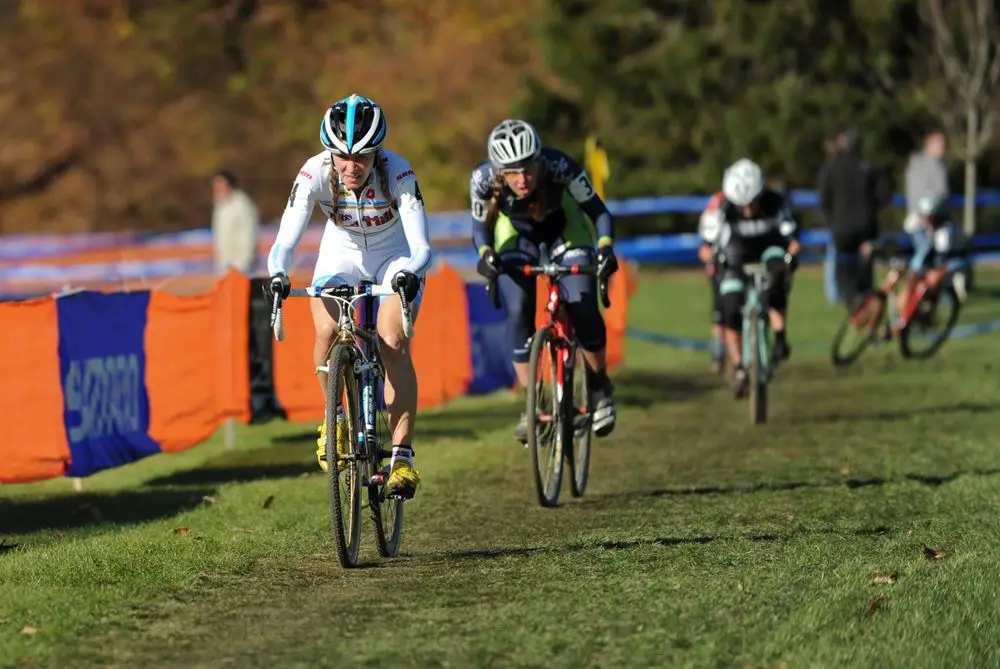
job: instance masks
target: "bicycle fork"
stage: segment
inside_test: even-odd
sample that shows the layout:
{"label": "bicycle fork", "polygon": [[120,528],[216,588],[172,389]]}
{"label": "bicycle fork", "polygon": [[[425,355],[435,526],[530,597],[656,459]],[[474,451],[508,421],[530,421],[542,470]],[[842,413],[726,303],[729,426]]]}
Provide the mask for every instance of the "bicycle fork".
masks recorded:
{"label": "bicycle fork", "polygon": [[378,399],[375,392],[377,379],[374,362],[369,361],[358,361],[355,365],[355,373],[361,384],[361,399],[363,422],[358,435],[358,442],[366,453],[371,455],[369,461],[372,466],[369,483],[373,485],[381,486],[388,475],[388,464],[384,467],[378,467],[383,458],[382,445],[377,441],[376,416],[376,411]]}

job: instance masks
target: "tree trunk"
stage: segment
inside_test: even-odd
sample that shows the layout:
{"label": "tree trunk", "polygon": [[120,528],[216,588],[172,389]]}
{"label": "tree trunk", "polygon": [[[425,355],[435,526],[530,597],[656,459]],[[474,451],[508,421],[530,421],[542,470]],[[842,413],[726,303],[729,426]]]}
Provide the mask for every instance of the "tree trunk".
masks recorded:
{"label": "tree trunk", "polygon": [[966,234],[969,238],[974,234],[976,225],[976,208],[975,204],[977,171],[976,166],[976,160],[979,153],[979,116],[977,107],[970,102],[967,107],[965,154],[965,186],[964,191],[965,199],[963,217],[964,215],[963,227]]}
{"label": "tree trunk", "polygon": [[965,179],[964,198],[965,198],[963,215],[964,217],[963,228],[966,235],[971,238],[975,231],[976,225],[976,195],[977,167],[976,160],[970,156],[966,156],[965,165]]}

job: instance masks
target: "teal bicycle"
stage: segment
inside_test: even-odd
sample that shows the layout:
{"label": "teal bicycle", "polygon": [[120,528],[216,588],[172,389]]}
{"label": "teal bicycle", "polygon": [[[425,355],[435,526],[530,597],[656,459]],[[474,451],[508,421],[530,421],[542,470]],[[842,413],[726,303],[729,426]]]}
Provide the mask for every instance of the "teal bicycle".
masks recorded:
{"label": "teal bicycle", "polygon": [[[743,264],[741,270],[749,281],[742,310],[742,358],[747,368],[749,391],[750,420],[753,425],[767,422],[768,406],[768,385],[776,370],[776,364],[772,357],[773,343],[771,339],[769,312],[769,293],[777,277],[788,272],[792,257],[779,247],[768,247],[761,256],[761,262]],[[728,260],[723,252],[716,255],[720,267],[726,268]],[[723,285],[719,290],[726,292]]]}

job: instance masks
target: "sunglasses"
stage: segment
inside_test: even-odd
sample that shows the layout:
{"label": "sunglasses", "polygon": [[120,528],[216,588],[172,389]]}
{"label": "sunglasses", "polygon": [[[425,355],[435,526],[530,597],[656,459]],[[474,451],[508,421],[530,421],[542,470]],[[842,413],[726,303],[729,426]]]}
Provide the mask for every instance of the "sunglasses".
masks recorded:
{"label": "sunglasses", "polygon": [[537,167],[537,163],[534,161],[527,161],[522,163],[509,166],[500,169],[500,174],[503,176],[510,176],[533,172]]}

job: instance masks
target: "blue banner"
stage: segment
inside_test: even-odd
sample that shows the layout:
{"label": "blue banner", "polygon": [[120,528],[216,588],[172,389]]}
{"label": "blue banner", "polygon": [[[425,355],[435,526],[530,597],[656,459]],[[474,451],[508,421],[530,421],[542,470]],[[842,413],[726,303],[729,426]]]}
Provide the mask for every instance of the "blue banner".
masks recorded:
{"label": "blue banner", "polygon": [[467,394],[479,394],[492,392],[498,389],[512,387],[515,379],[511,357],[511,352],[507,343],[504,310],[495,309],[482,283],[466,284],[471,346],[473,377],[468,389]]}
{"label": "blue banner", "polygon": [[72,460],[66,475],[73,477],[84,477],[101,470],[129,463],[160,451],[159,445],[148,436],[149,404],[145,381],[144,335],[149,297],[148,291],[108,294],[88,291],[61,298],[57,301],[60,367],[64,400],[64,421]]}

